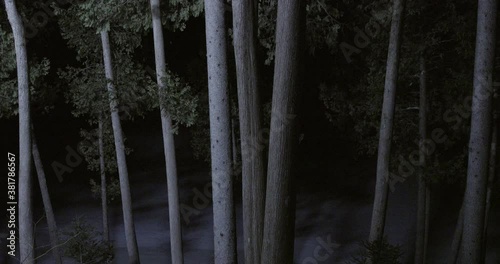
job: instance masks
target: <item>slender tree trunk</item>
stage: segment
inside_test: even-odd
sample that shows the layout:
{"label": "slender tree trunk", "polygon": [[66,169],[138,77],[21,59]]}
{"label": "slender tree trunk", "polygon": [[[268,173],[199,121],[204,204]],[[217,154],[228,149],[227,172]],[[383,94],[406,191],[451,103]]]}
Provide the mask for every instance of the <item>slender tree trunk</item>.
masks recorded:
{"label": "slender tree trunk", "polygon": [[167,180],[170,230],[170,235],[172,262],[174,264],[183,264],[182,237],[182,230],[180,218],[179,198],[178,189],[178,181],[176,159],[174,138],[172,130],[172,121],[163,100],[165,91],[165,86],[164,79],[166,72],[166,68],[163,33],[161,21],[160,0],[150,0],[151,6],[154,42],[157,79],[159,89],[160,105],[163,141]]}
{"label": "slender tree trunk", "polygon": [[[493,185],[495,181],[497,160],[497,151],[498,129],[498,123],[495,122],[493,129],[491,143],[489,165],[489,171],[487,192],[486,196],[485,217],[484,221],[483,242],[482,259],[482,263],[484,263],[486,253],[487,243],[487,234],[489,213],[491,206],[491,197],[492,193]],[[493,119],[496,121],[496,118]]]}
{"label": "slender tree trunk", "polygon": [[237,139],[236,134],[236,125],[237,125],[234,118],[232,118],[231,121],[231,135],[232,153],[232,157],[233,173],[237,178],[238,176],[237,171],[238,173],[238,168],[236,167],[238,163]]}
{"label": "slender tree trunk", "polygon": [[114,78],[112,64],[111,50],[108,31],[106,30],[101,31],[101,36],[103,52],[103,57],[107,82],[107,88],[109,96],[110,107],[112,124],[115,143],[115,147],[117,158],[117,162],[120,181],[120,188],[121,194],[123,215],[124,219],[125,235],[130,264],[136,264],[140,263],[137,243],[133,217],[131,196],[127,164],[121,123],[118,112],[118,103],[117,94],[113,82]]}
{"label": "slender tree trunk", "polygon": [[427,188],[425,180],[426,156],[424,144],[427,137],[427,102],[426,71],[425,59],[421,54],[420,63],[420,96],[419,119],[419,131],[420,135],[419,154],[419,158],[420,166],[418,184],[418,194],[417,217],[416,239],[415,260],[414,264],[421,264],[425,263],[424,253],[425,251],[425,238],[427,233],[426,226],[426,209],[427,196],[426,194]]}
{"label": "slender tree trunk", "polygon": [[24,264],[33,264],[35,255],[34,248],[34,243],[32,205],[31,197],[32,187],[31,171],[32,161],[30,127],[30,98],[27,55],[26,47],[25,32],[20,15],[16,7],[14,0],[5,0],[5,6],[14,37],[17,68],[18,92],[19,118],[19,142],[18,173],[19,177],[18,194],[18,213],[19,235],[19,254],[20,262]]}
{"label": "slender tree trunk", "polygon": [[278,0],[276,36],[276,52],[272,104],[267,180],[264,229],[261,262],[262,264],[293,263],[295,210],[295,196],[293,180],[294,162],[294,155],[295,147],[298,143],[296,128],[296,118],[298,107],[299,94],[302,84],[301,68],[305,23],[305,2],[301,0]]}
{"label": "slender tree trunk", "polygon": [[45,211],[49,233],[51,248],[54,258],[54,263],[58,264],[62,264],[61,256],[58,244],[57,226],[56,223],[52,206],[48,189],[46,182],[46,178],[43,166],[37,144],[36,137],[32,126],[32,139],[32,154],[38,179],[39,184]]}
{"label": "slender tree trunk", "polygon": [[463,210],[464,206],[462,203],[457,220],[457,223],[454,234],[451,247],[451,251],[449,264],[456,264],[458,260],[462,238],[463,228]]}
{"label": "slender tree trunk", "polygon": [[98,134],[99,156],[100,168],[101,190],[101,199],[102,215],[103,233],[103,237],[105,241],[109,241],[109,228],[108,221],[107,198],[107,187],[105,167],[104,148],[103,119],[103,115],[101,112],[99,116],[98,127]]}
{"label": "slender tree trunk", "polygon": [[404,8],[404,0],[394,0],[393,5],[393,10],[387,61],[382,113],[381,117],[380,134],[378,150],[378,155],[376,177],[376,183],[369,241],[373,241],[382,239],[384,231],[388,193],[389,173],[389,163],[390,159],[392,135],[396,92],[397,86],[400,46],[400,39],[402,24],[402,16]]}
{"label": "slender tree trunk", "polygon": [[492,74],[494,57],[495,41],[495,33],[497,4],[497,0],[480,0],[478,7],[478,15],[474,72],[474,84],[472,105],[471,128],[469,146],[469,155],[466,188],[464,198],[464,223],[462,243],[462,259],[463,263],[479,263],[481,259],[482,237],[484,230],[484,224],[486,197],[486,189],[488,173],[489,149],[491,142],[491,122],[493,90],[492,87]]}
{"label": "slender tree trunk", "polygon": [[[426,193],[425,210],[425,227],[424,246],[424,250],[423,252],[424,260],[428,260],[427,259],[428,241],[429,235],[429,227],[430,215],[431,193],[429,187],[427,183],[426,189]],[[426,263],[425,261],[423,262]]]}
{"label": "slender tree trunk", "polygon": [[211,156],[213,200],[214,226],[214,254],[215,264],[231,264],[237,262],[236,253],[236,238],[232,172],[231,157],[231,136],[229,102],[228,89],[228,77],[226,39],[226,29],[224,12],[225,8],[225,2],[220,0],[218,1],[205,1],[205,12],[208,78],[210,121]]}
{"label": "slender tree trunk", "polygon": [[233,26],[235,57],[236,61],[240,130],[242,154],[242,162],[243,218],[245,263],[260,263],[260,254],[262,243],[265,200],[265,180],[263,143],[258,141],[261,130],[261,118],[259,98],[258,73],[258,66],[256,50],[257,32],[257,19],[256,0],[236,0],[232,2],[233,16]]}

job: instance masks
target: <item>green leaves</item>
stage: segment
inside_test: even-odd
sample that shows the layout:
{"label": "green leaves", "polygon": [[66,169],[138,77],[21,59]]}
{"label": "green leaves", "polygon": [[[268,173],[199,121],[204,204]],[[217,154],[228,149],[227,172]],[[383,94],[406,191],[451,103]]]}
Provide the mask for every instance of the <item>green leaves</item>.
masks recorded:
{"label": "green leaves", "polygon": [[311,54],[314,54],[315,50],[319,48],[327,48],[333,54],[337,47],[337,35],[341,26],[338,20],[341,16],[341,12],[327,1],[323,0],[315,0],[308,3],[306,7],[307,15],[306,23],[307,31],[307,39],[308,49]]}
{"label": "green leaves", "polygon": [[99,114],[109,108],[108,98],[106,96],[106,83],[103,66],[97,63],[89,63],[83,68],[68,67],[64,70],[59,70],[59,77],[68,83],[68,89],[66,94],[66,101],[72,103],[74,107],[72,111],[73,115],[77,117],[84,116],[95,121]]}
{"label": "green leaves", "polygon": [[[75,68],[69,67],[65,70],[60,72],[60,77],[68,82],[70,88],[67,99],[73,103],[75,107],[73,113],[77,116],[85,115],[91,119],[95,120],[97,114],[106,109],[108,97],[105,91],[106,81],[104,77],[104,70],[101,64],[101,44],[95,32],[105,29],[110,30],[110,38],[112,46],[115,77],[114,81],[120,106],[119,111],[123,111],[131,118],[142,115],[153,108],[159,106],[158,94],[155,83],[148,75],[141,65],[134,63],[132,59],[135,49],[140,46],[142,39],[141,33],[151,28],[151,14],[148,2],[124,1],[111,0],[105,1],[90,0],[79,4],[75,4],[66,9],[57,9],[56,13],[60,16],[59,20],[63,33],[63,37],[67,39],[70,46],[76,49],[79,61],[83,63],[83,68]],[[161,99],[174,120],[188,126],[192,125],[196,117],[195,109],[197,104],[197,100],[190,87],[177,76],[171,72],[167,72],[165,80],[166,84],[165,93]],[[168,7],[169,20],[175,30],[183,30],[185,23],[190,17],[199,15],[203,9],[203,4],[201,0],[193,1],[172,1]]]}
{"label": "green leaves", "polygon": [[351,264],[364,264],[368,263],[379,264],[400,264],[402,255],[401,251],[401,247],[399,245],[395,246],[388,243],[386,238],[385,238],[371,242],[363,241],[360,256],[354,256],[351,260],[346,263]]}
{"label": "green leaves", "polygon": [[[99,172],[100,170],[99,154],[98,135],[98,128],[92,129],[81,129],[80,134],[82,140],[79,145],[79,150],[83,155],[87,163],[87,167],[90,171]],[[117,166],[113,132],[111,126],[111,122],[109,118],[103,118],[103,143],[104,149],[105,169],[106,173],[113,174],[117,173]],[[126,147],[126,154],[132,153],[132,149]]]}
{"label": "green leaves", "polygon": [[[0,66],[0,118],[9,118],[18,114],[18,96],[16,59],[13,34],[3,29],[1,24],[0,26]],[[44,58],[40,60],[34,57],[35,58],[30,58],[29,69],[29,81],[32,104],[40,105],[44,107],[40,109],[35,109],[38,111],[48,111],[51,107],[50,97],[48,95],[41,87],[43,87],[43,78],[48,75],[50,68],[50,63],[48,59]]]}
{"label": "green leaves", "polygon": [[8,118],[18,113],[17,100],[17,80],[15,52],[13,35],[2,28],[0,23],[0,66],[0,118]]}
{"label": "green leaves", "polygon": [[178,124],[182,124],[188,127],[193,125],[197,118],[198,114],[196,110],[198,106],[198,97],[194,92],[190,85],[189,85],[178,76],[169,70],[167,70],[162,81],[166,87],[160,90],[160,101],[164,106],[171,117],[176,122],[174,125],[174,131],[177,131]]}
{"label": "green leaves", "polygon": [[[59,76],[68,83],[68,93],[66,94],[67,102],[71,102],[74,107],[73,114],[78,117],[83,116],[87,118],[90,123],[96,123],[98,115],[102,112],[109,113],[109,96],[106,88],[107,82],[105,78],[103,65],[98,63],[89,63],[85,67],[81,68],[68,67],[64,70],[59,70]],[[115,66],[116,79],[113,83],[117,88],[117,96],[120,103],[118,111],[125,115],[121,117],[132,119],[138,116],[142,116],[154,107],[158,106],[157,94],[154,83],[144,69],[139,65],[134,63],[126,56],[117,58]]]}
{"label": "green leaves", "polygon": [[98,34],[103,30],[110,30],[110,36],[113,52],[117,54],[132,54],[141,43],[141,35],[136,33],[149,27],[150,19],[147,21],[148,16],[141,16],[141,14],[146,14],[149,9],[147,3],[140,1],[127,1],[123,4],[122,1],[112,0],[104,1],[90,0],[79,4],[74,4],[66,9],[55,7],[55,13],[60,17],[58,21],[62,31],[62,36],[68,40],[68,44],[77,51],[77,59],[80,61],[90,60],[95,62],[101,60],[102,53],[101,42]]}
{"label": "green leaves", "polygon": [[[109,203],[109,204],[114,202],[115,201],[120,201],[121,197],[120,194],[121,196],[119,181],[116,177],[112,177],[106,185],[107,202]],[[91,191],[95,199],[100,199],[101,195],[101,185],[94,180],[90,178]]]}
{"label": "green leaves", "polygon": [[168,10],[167,13],[162,15],[163,16],[162,20],[164,24],[166,24],[169,29],[173,31],[182,31],[186,28],[186,24],[189,19],[193,17],[197,17],[204,11],[204,7],[203,0],[172,0],[168,2],[168,6],[165,8]]}
{"label": "green leaves", "polygon": [[100,233],[96,231],[95,227],[94,227],[82,218],[76,218],[71,224],[63,233],[65,241],[60,245],[64,246],[64,255],[74,259],[82,263],[104,263],[102,264],[112,263],[113,257],[113,247],[111,243],[103,240]]}
{"label": "green leaves", "polygon": [[259,0],[258,21],[258,34],[259,40],[261,45],[265,48],[267,55],[265,62],[266,65],[270,65],[274,59],[275,43],[275,32],[277,12],[277,0]]}
{"label": "green leaves", "polygon": [[[307,48],[310,54],[314,54],[316,50],[326,48],[333,54],[337,48],[337,38],[338,32],[341,26],[338,20],[342,14],[330,1],[320,0],[308,1],[306,8],[307,15],[306,20],[306,31]],[[277,0],[261,0],[259,3],[259,25],[258,32],[260,43],[265,49],[267,54],[265,64],[269,66],[274,59],[275,41],[275,32],[277,5]]]}

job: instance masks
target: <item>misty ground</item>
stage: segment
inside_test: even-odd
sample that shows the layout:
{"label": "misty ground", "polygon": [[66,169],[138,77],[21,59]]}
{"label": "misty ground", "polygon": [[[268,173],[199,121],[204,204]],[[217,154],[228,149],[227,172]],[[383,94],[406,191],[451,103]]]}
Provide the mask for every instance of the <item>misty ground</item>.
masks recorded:
{"label": "misty ground", "polygon": [[[343,263],[360,250],[359,243],[368,237],[371,212],[371,200],[369,196],[363,197],[346,194],[323,193],[319,194],[302,190],[298,192],[297,201],[295,254],[295,263],[309,263],[304,260],[313,256],[314,249],[319,245],[318,240],[328,241],[329,237],[339,245],[328,259],[320,263]],[[167,189],[162,168],[154,168],[143,171],[135,171],[133,181],[134,214],[138,241],[142,263],[170,263],[170,249],[168,227]],[[408,254],[413,248],[416,213],[414,209],[416,202],[416,181],[410,180],[398,186],[391,196],[388,211],[387,228],[386,232],[390,243],[402,245],[404,263],[411,263],[412,256]],[[213,240],[212,235],[212,205],[200,210],[200,215],[191,215],[189,225],[183,220],[183,243],[185,255],[185,263],[212,263]],[[100,228],[101,219],[99,202],[92,199],[88,190],[75,186],[66,190],[68,197],[66,204],[56,209],[56,217],[61,226],[70,223],[74,217],[83,216],[91,223]],[[446,208],[434,208],[433,212],[429,250],[431,263],[443,263],[447,256],[455,222],[456,208],[448,207]],[[183,168],[180,172],[181,201],[194,208],[192,200],[194,196],[193,188],[197,188],[201,191],[209,179],[207,169]],[[115,204],[110,211],[111,238],[114,242],[116,263],[127,263],[126,248],[120,206]],[[237,205],[238,225],[238,250],[240,261],[242,256],[242,238],[241,203]],[[495,241],[495,248],[499,248],[500,229],[490,229],[489,242]],[[497,263],[500,256],[500,252],[492,249],[490,244],[487,263]],[[37,235],[40,243],[48,243],[46,228],[41,226]],[[492,228],[498,222],[500,215],[496,212],[489,223]],[[51,263],[50,256],[46,260],[39,263]],[[373,183],[365,182],[370,188]]]}
{"label": "misty ground", "polygon": [[[337,153],[331,160],[327,170],[312,167],[308,170],[301,169],[297,179],[297,203],[295,243],[295,264],[313,263],[315,249],[321,245],[321,241],[334,241],[336,245],[326,260],[316,263],[344,263],[359,252],[361,242],[368,237],[371,215],[374,185],[374,160],[352,160],[343,153]],[[139,125],[140,129],[127,129],[128,142],[135,151],[128,157],[132,190],[134,216],[141,261],[148,264],[170,263],[170,253],[167,196],[167,189],[163,161],[160,128]],[[85,170],[76,170],[71,174],[67,175],[62,183],[52,181],[49,186],[59,227],[64,229],[77,217],[83,217],[101,231],[101,215],[100,202],[92,197],[88,180],[72,181],[71,177],[86,179]],[[417,183],[414,176],[397,185],[389,198],[386,232],[389,243],[400,245],[403,252],[402,263],[412,263],[415,233]],[[444,263],[448,256],[452,237],[460,204],[460,194],[446,189],[433,189],[429,245],[429,263]],[[190,216],[188,224],[183,217],[183,245],[186,264],[213,263],[212,208],[209,204],[198,210],[199,214]],[[177,137],[180,198],[181,203],[194,208],[195,188],[203,193],[204,186],[210,183],[209,167],[200,162],[191,162],[188,145],[183,138]],[[109,207],[111,236],[115,249],[115,263],[127,263],[127,257],[120,203],[114,203]],[[497,207],[491,212],[489,225],[487,264],[497,264],[500,259],[500,225],[500,213]],[[238,254],[242,262],[241,188],[237,189]],[[48,245],[48,235],[45,220],[37,223],[37,245]],[[38,219],[43,213],[42,202],[35,196],[35,213]],[[50,254],[40,258],[39,263],[52,263]],[[56,177],[50,171],[47,177]],[[38,249],[39,254],[43,252],[44,247]],[[73,263],[69,258],[63,263]]]}

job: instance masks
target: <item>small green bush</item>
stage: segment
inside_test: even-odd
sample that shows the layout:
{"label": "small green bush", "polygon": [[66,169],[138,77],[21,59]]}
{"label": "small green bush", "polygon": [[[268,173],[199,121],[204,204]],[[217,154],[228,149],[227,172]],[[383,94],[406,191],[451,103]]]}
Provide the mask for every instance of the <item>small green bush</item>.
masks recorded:
{"label": "small green bush", "polygon": [[64,255],[74,259],[83,264],[101,264],[112,263],[113,257],[113,248],[112,244],[103,240],[101,234],[96,231],[94,227],[81,218],[76,218],[63,234],[65,237],[66,242],[64,248]]}
{"label": "small green bush", "polygon": [[401,264],[400,259],[402,255],[400,247],[389,244],[385,238],[371,242],[366,241],[362,242],[362,249],[359,256],[354,256],[351,261],[348,261],[347,264],[368,264],[368,259],[372,259],[372,264]]}

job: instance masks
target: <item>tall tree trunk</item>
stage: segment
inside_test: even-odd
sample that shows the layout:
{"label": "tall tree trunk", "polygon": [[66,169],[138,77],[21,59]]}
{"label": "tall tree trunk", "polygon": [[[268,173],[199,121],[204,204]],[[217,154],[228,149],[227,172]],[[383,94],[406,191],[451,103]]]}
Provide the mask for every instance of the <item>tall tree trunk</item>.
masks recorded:
{"label": "tall tree trunk", "polygon": [[389,169],[394,114],[395,104],[395,98],[397,86],[400,46],[400,39],[402,24],[402,16],[404,8],[404,4],[405,0],[394,0],[389,44],[386,71],[385,84],[383,102],[383,107],[381,117],[380,134],[378,150],[378,155],[376,175],[376,183],[369,241],[373,241],[382,239],[384,231],[388,195]]}
{"label": "tall tree trunk", "polygon": [[205,1],[205,12],[208,78],[211,151],[214,227],[214,256],[215,264],[229,263],[236,263],[236,239],[232,169],[231,158],[231,136],[228,85],[227,53],[225,16],[224,12],[225,8],[225,2],[220,0],[218,1]]}
{"label": "tall tree trunk", "polygon": [[30,98],[27,55],[26,47],[25,32],[20,15],[13,0],[5,0],[5,6],[14,37],[17,68],[18,92],[19,120],[19,154],[18,173],[19,177],[18,204],[19,244],[19,257],[22,264],[33,264],[35,255],[34,248],[34,242],[32,206],[31,196],[32,188],[31,170],[32,162],[30,127]]}
{"label": "tall tree trunk", "polygon": [[164,78],[166,73],[166,69],[164,43],[161,19],[160,4],[160,0],[150,0],[151,7],[153,30],[157,79],[159,90],[160,106],[164,152],[166,168],[168,195],[170,234],[172,264],[183,264],[182,237],[182,230],[180,218],[179,198],[178,189],[178,181],[176,159],[174,138],[172,130],[172,121],[163,100],[165,91],[165,87]]}
{"label": "tall tree trunk", "polygon": [[103,117],[102,111],[99,116],[98,127],[98,135],[99,155],[100,169],[101,191],[101,199],[102,215],[103,233],[103,237],[105,241],[109,241],[109,226],[108,221],[107,198],[107,187],[105,167],[104,148]]}
{"label": "tall tree trunk", "polygon": [[305,22],[305,2],[301,0],[278,0],[276,35],[276,52],[272,104],[269,150],[267,177],[264,230],[261,260],[262,264],[293,263],[295,210],[295,199],[293,173],[293,163],[295,147],[298,143],[296,128],[296,118],[298,107],[299,94],[302,84],[301,68]]}
{"label": "tall tree trunk", "polygon": [[469,155],[466,188],[464,198],[464,223],[462,243],[462,259],[463,263],[479,263],[481,259],[482,236],[484,229],[484,224],[486,197],[486,189],[488,173],[489,149],[491,142],[491,132],[492,96],[493,92],[492,87],[492,74],[494,57],[495,41],[495,33],[497,6],[497,0],[480,0],[478,7],[478,17],[476,39],[475,61],[474,70],[474,84],[472,105],[471,128],[469,146]]}
{"label": "tall tree trunk", "polygon": [[257,33],[257,19],[256,0],[236,0],[232,2],[234,45],[237,75],[237,83],[242,155],[243,227],[245,263],[260,263],[260,254],[262,243],[265,200],[265,180],[263,143],[258,141],[261,130],[261,118],[259,98],[258,62],[256,49]]}
{"label": "tall tree trunk", "polygon": [[420,62],[420,96],[419,119],[419,131],[420,135],[419,154],[419,160],[420,166],[418,182],[418,191],[417,220],[416,237],[415,264],[421,264],[425,263],[425,240],[427,231],[426,228],[426,209],[427,197],[426,193],[427,189],[425,178],[426,156],[424,145],[427,138],[427,98],[426,75],[426,68],[424,55],[421,55]]}
{"label": "tall tree trunk", "polygon": [[129,264],[136,264],[140,263],[137,243],[133,217],[131,196],[127,164],[121,123],[118,112],[118,103],[117,94],[114,85],[114,78],[112,64],[111,49],[109,39],[109,35],[107,30],[101,30],[101,37],[103,52],[103,57],[107,82],[107,88],[109,97],[112,125],[115,143],[115,147],[117,158],[117,162],[120,181],[120,187],[125,231],[125,235],[129,260]]}
{"label": "tall tree trunk", "polygon": [[459,214],[457,218],[457,224],[455,229],[451,247],[451,250],[449,264],[456,264],[458,260],[460,252],[460,248],[462,240],[463,226],[463,211],[464,205],[463,207],[463,202],[459,212]]}
{"label": "tall tree trunk", "polygon": [[57,227],[52,206],[48,189],[46,181],[46,178],[43,166],[37,144],[37,142],[33,127],[31,133],[32,137],[32,154],[34,162],[39,184],[43,203],[48,227],[51,246],[51,250],[53,254],[54,258],[54,263],[58,264],[62,263],[58,242]]}

